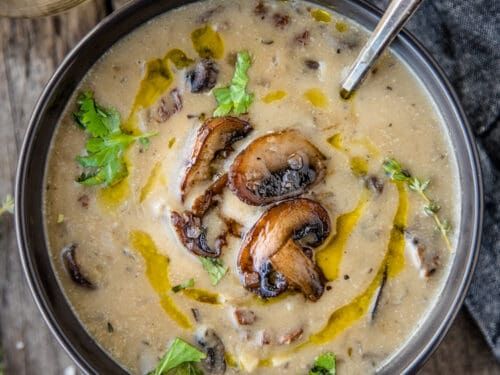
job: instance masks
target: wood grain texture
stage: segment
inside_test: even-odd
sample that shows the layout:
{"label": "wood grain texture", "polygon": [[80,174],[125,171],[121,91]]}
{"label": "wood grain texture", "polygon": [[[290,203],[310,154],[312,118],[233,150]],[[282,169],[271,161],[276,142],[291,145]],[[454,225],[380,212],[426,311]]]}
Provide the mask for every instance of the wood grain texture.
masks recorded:
{"label": "wood grain texture", "polygon": [[[109,11],[125,4],[128,0],[93,0],[59,16],[28,20],[16,20],[0,19],[0,138],[2,142],[0,149],[0,198],[12,191],[18,152],[33,107],[45,84],[66,53]],[[20,375],[50,375],[62,374],[72,363],[47,329],[33,301],[23,276],[15,242],[12,217],[6,216],[0,219],[0,334],[7,374]],[[465,311],[461,311],[455,323],[440,347],[421,371],[424,375],[445,374],[482,374],[487,375],[500,374],[500,367],[495,361],[479,332]]]}
{"label": "wood grain texture", "polygon": [[[32,109],[44,86],[65,54],[105,15],[105,5],[103,1],[89,1],[74,9],[58,16],[26,20],[18,20],[0,19],[0,138],[2,142],[0,149],[0,197],[12,192],[17,157]],[[0,219],[0,328],[5,370],[6,374],[62,374],[65,368],[72,364],[70,360],[51,335],[33,301],[23,276],[16,245],[12,218],[7,216]]]}

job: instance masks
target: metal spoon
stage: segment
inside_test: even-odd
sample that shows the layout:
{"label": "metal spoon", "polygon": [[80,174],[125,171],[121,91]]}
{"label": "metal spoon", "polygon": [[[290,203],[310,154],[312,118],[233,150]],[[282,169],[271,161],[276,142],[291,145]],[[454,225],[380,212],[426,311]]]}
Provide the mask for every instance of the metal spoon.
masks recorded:
{"label": "metal spoon", "polygon": [[342,98],[347,99],[363,80],[370,69],[384,50],[392,41],[416,10],[423,0],[392,0],[385,13],[367,42],[354,62],[351,66],[348,74],[341,84],[341,90],[340,94]]}

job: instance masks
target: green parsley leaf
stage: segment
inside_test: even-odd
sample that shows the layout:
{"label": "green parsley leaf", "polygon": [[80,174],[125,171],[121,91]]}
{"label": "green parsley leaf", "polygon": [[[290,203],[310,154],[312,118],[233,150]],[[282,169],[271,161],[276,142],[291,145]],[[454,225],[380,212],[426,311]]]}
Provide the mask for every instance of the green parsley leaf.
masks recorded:
{"label": "green parsley leaf", "polygon": [[227,272],[228,268],[223,264],[222,260],[212,258],[204,257],[199,257],[203,267],[208,273],[213,286],[217,285]]}
{"label": "green parsley leaf", "polygon": [[328,352],[316,357],[313,368],[309,371],[309,375],[336,375],[336,358],[334,354],[330,352]]}
{"label": "green parsley leaf", "polygon": [[[156,368],[151,374],[156,375],[166,375],[171,370],[175,369],[177,371],[179,367],[186,367],[187,364],[200,361],[207,356],[196,348],[182,340],[183,339],[176,338],[163,358],[161,359]],[[198,375],[200,372],[192,372],[196,370],[186,368],[185,372],[174,372],[176,374],[189,374]]]}
{"label": "green parsley leaf", "polygon": [[168,375],[204,375],[203,371],[199,369],[196,365],[190,362],[183,364],[168,372]]}
{"label": "green parsley leaf", "polygon": [[193,287],[195,283],[194,277],[184,282],[173,287],[172,290],[175,293],[177,293],[182,290]]}
{"label": "green parsley leaf", "polygon": [[79,126],[90,135],[85,147],[86,155],[76,157],[77,164],[87,170],[78,177],[77,182],[87,186],[100,185],[110,186],[120,181],[128,175],[128,170],[124,158],[124,154],[129,145],[136,141],[147,145],[150,137],[156,133],[148,133],[136,136],[123,133],[120,127],[120,117],[118,112],[113,109],[107,109],[96,104],[92,92],[84,92],[79,97],[77,101],[79,108],[74,117]]}
{"label": "green parsley leaf", "polygon": [[120,117],[118,112],[113,109],[106,109],[97,105],[94,100],[93,93],[89,91],[81,93],[77,100],[77,104],[79,107],[78,111],[74,114],[74,118],[80,126],[94,137],[101,137],[110,133],[120,132]]}
{"label": "green parsley leaf", "polygon": [[254,99],[254,95],[246,91],[246,87],[248,83],[249,79],[247,72],[251,65],[251,57],[247,51],[242,51],[237,54],[235,70],[230,86],[216,89],[213,91],[218,105],[213,115],[216,117],[224,116],[233,113],[237,115],[247,112],[249,107]]}
{"label": "green parsley leaf", "polygon": [[2,203],[0,207],[0,216],[7,212],[11,213],[11,215],[14,211],[14,201],[13,197],[9,194],[7,194]]}

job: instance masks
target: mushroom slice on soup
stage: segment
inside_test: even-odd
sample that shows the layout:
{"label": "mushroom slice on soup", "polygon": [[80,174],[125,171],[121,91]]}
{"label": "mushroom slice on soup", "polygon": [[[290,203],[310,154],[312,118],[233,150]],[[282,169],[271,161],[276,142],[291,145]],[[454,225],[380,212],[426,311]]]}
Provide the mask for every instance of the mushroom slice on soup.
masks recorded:
{"label": "mushroom slice on soup", "polygon": [[217,117],[206,120],[197,132],[195,143],[187,168],[181,182],[181,196],[183,200],[195,184],[201,181],[207,180],[212,177],[211,164],[216,158],[220,156],[224,157],[233,150],[231,146],[232,144],[248,135],[253,129],[249,122],[235,117]]}
{"label": "mushroom slice on soup", "polygon": [[319,246],[328,236],[330,232],[330,219],[326,210],[318,203],[309,199],[298,198],[282,202],[272,207],[263,214],[245,237],[238,258],[238,267],[243,285],[249,290],[264,298],[274,297],[289,289],[299,290],[307,298],[312,301],[318,300],[324,292],[324,278],[319,268],[313,261],[312,249]]}
{"label": "mushroom slice on soup", "polygon": [[229,171],[229,187],[239,199],[248,204],[258,206],[265,205],[300,195],[324,178],[326,169],[324,155],[297,130],[286,130],[265,135],[256,139],[251,143],[236,158]]}

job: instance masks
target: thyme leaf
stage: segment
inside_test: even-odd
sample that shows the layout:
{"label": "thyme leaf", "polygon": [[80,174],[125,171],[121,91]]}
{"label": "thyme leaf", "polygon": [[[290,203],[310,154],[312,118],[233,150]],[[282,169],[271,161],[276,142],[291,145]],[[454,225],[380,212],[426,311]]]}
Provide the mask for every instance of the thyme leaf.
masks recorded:
{"label": "thyme leaf", "polygon": [[434,220],[436,227],[441,234],[446,244],[447,248],[451,251],[451,244],[449,240],[448,235],[451,230],[451,226],[448,220],[439,218],[438,214],[441,209],[440,205],[429,197],[426,192],[431,182],[429,179],[423,180],[411,175],[411,173],[406,169],[396,160],[392,158],[388,158],[383,163],[383,168],[387,176],[393,181],[401,181],[405,183],[411,191],[416,192],[421,197],[424,202],[423,211],[426,214]]}

